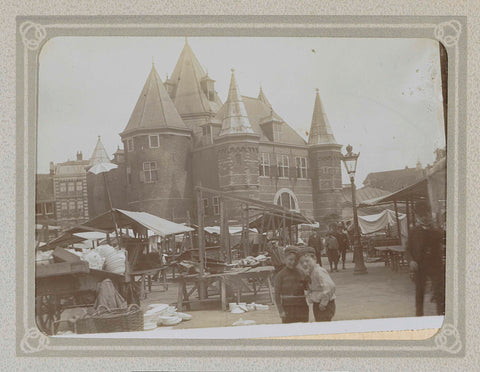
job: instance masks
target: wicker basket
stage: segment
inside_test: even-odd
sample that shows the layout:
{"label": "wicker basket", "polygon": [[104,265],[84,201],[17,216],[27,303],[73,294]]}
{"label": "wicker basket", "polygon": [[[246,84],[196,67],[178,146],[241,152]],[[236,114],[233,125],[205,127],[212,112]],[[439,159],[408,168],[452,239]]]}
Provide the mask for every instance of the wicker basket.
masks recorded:
{"label": "wicker basket", "polygon": [[97,333],[97,329],[96,328],[95,323],[92,317],[93,309],[92,309],[88,311],[84,309],[84,313],[81,317],[69,320],[72,325],[73,323],[73,329],[74,333],[80,334]]}
{"label": "wicker basket", "polygon": [[142,331],[144,327],[143,318],[143,314],[139,306],[135,304],[131,304],[128,308],[120,309],[109,309],[102,305],[99,306],[96,313],[92,317],[94,321],[97,332],[102,333],[138,331]]}

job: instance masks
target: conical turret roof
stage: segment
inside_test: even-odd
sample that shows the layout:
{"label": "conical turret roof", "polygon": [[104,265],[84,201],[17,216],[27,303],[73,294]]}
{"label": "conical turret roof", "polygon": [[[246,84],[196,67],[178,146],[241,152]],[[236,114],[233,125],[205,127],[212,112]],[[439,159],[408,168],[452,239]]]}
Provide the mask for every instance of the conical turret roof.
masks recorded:
{"label": "conical turret roof", "polygon": [[152,67],[147,79],[126,127],[123,133],[124,134],[137,130],[173,128],[180,129],[188,129],[177,111],[175,106],[167,92],[152,62]]}
{"label": "conical turret roof", "polygon": [[246,109],[238,88],[233,69],[232,72],[228,97],[224,105],[225,109],[222,124],[222,128],[219,135],[222,136],[232,134],[254,134]]}
{"label": "conical turret roof", "polygon": [[310,131],[308,142],[309,145],[336,144],[337,143],[330,125],[328,119],[321,101],[319,96],[319,92],[317,88]]}
{"label": "conical turret roof", "polygon": [[207,97],[201,86],[201,79],[208,77],[194,53],[187,40],[182,51],[172,74],[168,82],[175,86],[172,97],[178,112],[182,115],[188,115],[206,112],[216,112],[222,104],[216,92],[212,102]]}
{"label": "conical turret roof", "polygon": [[103,163],[109,163],[111,162],[109,157],[101,140],[100,136],[98,136],[98,140],[88,164],[89,168],[90,167]]}

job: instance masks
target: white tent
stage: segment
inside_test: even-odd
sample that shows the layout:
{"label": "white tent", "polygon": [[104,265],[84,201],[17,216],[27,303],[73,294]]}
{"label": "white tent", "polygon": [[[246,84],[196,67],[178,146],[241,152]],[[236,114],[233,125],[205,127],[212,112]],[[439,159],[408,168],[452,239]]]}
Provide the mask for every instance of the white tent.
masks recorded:
{"label": "white tent", "polygon": [[[388,226],[393,226],[397,224],[396,216],[394,211],[387,209],[378,214],[363,216],[358,216],[358,223],[362,234],[369,234],[380,231],[384,229]],[[406,214],[398,213],[398,219],[400,223],[400,227],[401,239],[402,247],[406,248],[407,241],[408,237],[408,228],[407,223]]]}

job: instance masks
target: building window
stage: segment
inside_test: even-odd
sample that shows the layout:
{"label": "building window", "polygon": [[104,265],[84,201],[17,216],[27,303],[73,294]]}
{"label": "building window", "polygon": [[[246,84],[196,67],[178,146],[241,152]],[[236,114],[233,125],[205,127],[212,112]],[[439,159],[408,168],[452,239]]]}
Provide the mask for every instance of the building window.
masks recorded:
{"label": "building window", "polygon": [[296,170],[297,178],[303,178],[303,179],[307,178],[307,158],[305,157],[296,157]]}
{"label": "building window", "polygon": [[129,140],[128,138],[126,142],[127,144],[127,151],[130,152],[134,151],[134,143],[133,138],[129,138]]}
{"label": "building window", "polygon": [[220,206],[219,199],[216,195],[214,198],[213,196],[213,205],[214,215],[219,215],[220,213]]}
{"label": "building window", "polygon": [[68,192],[71,193],[75,192],[75,186],[74,182],[68,182]]}
{"label": "building window", "polygon": [[278,191],[274,198],[274,204],[282,206],[290,210],[299,211],[299,208],[296,196],[295,195],[290,189],[284,188]]}
{"label": "building window", "polygon": [[206,125],[202,127],[203,135],[204,136],[206,136],[210,135],[211,131],[211,127],[210,125]]}
{"label": "building window", "polygon": [[35,206],[35,211],[36,215],[43,215],[43,204],[41,203],[37,203]]}
{"label": "building window", "polygon": [[208,200],[209,199],[205,198],[203,200],[204,209],[204,213],[207,213],[208,207],[209,205]]}
{"label": "building window", "polygon": [[53,215],[54,213],[54,203],[50,202],[49,203],[45,203],[45,209],[46,215]]}
{"label": "building window", "polygon": [[127,178],[127,182],[130,186],[132,180],[131,175],[131,169],[130,167],[126,167]]}
{"label": "building window", "polygon": [[259,175],[265,177],[269,177],[270,175],[270,154],[268,153],[261,153]]}
{"label": "building window", "polygon": [[59,190],[61,193],[65,193],[66,191],[66,183],[64,182],[60,182],[59,185]]}
{"label": "building window", "polygon": [[274,142],[280,142],[281,138],[281,123],[273,123],[273,138]]}
{"label": "building window", "polygon": [[211,144],[213,143],[212,130],[210,125],[206,125],[202,127],[202,132],[204,139],[204,143],[207,144]]}
{"label": "building window", "polygon": [[68,212],[68,205],[66,201],[62,201],[61,204],[61,214],[62,216],[66,216]]}
{"label": "building window", "polygon": [[77,203],[77,211],[81,214],[83,214],[83,202],[82,200],[78,200]]}
{"label": "building window", "polygon": [[287,155],[282,154],[281,156],[280,154],[277,160],[278,164],[277,166],[278,168],[278,176],[281,178],[288,178],[289,166],[289,160],[288,155]]}
{"label": "building window", "polygon": [[77,181],[76,184],[76,190],[78,191],[82,191],[83,189],[83,182],[81,181]]}
{"label": "building window", "polygon": [[69,201],[68,205],[68,209],[70,213],[74,212],[76,209],[75,201],[74,200],[70,200],[72,201]]}
{"label": "building window", "polygon": [[152,162],[144,162],[143,165],[143,169],[145,177],[145,182],[148,183],[152,183],[157,181],[158,179],[157,170],[157,166],[155,161],[150,161]]}
{"label": "building window", "polygon": [[150,148],[158,148],[159,146],[159,135],[150,135],[149,138],[149,144]]}

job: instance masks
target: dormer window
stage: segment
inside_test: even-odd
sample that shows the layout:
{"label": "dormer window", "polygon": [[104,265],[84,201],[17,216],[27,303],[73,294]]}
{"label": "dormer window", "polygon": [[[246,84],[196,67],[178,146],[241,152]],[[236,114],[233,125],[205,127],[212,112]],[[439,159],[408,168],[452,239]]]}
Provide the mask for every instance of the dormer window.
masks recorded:
{"label": "dormer window", "polygon": [[214,87],[214,80],[208,77],[208,75],[201,79],[201,87],[203,91],[207,97],[209,101],[214,101],[215,94]]}
{"label": "dormer window", "polygon": [[152,148],[159,148],[159,135],[150,135],[149,138],[149,147]]}
{"label": "dormer window", "polygon": [[281,123],[277,122],[273,122],[273,141],[276,142],[280,142],[281,140]]}
{"label": "dormer window", "polygon": [[133,138],[128,138],[126,142],[127,146],[127,151],[130,152],[134,151],[134,143]]}

